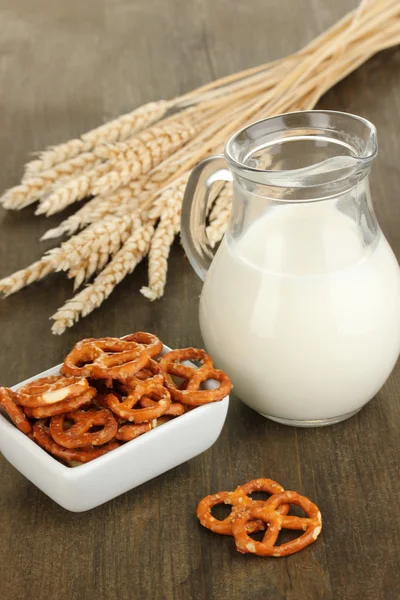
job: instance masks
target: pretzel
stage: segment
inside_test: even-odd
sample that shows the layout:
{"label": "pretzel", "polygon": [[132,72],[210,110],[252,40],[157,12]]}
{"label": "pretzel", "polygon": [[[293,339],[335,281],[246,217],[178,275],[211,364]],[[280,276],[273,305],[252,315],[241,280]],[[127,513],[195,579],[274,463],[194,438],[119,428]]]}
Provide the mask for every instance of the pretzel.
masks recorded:
{"label": "pretzel", "polygon": [[[171,402],[171,398],[168,390],[159,383],[154,382],[151,378],[138,384],[132,392],[121,402],[116,395],[111,393],[107,397],[107,404],[110,409],[121,418],[131,422],[140,423],[146,421],[150,421],[164,414],[170,406]],[[143,396],[155,396],[157,399],[156,405],[148,408],[133,408]]]}
{"label": "pretzel", "polygon": [[102,446],[94,448],[88,448],[68,449],[61,446],[54,441],[50,434],[49,429],[46,425],[45,420],[37,420],[33,426],[33,439],[45,450],[52,455],[65,461],[76,461],[82,463],[86,463],[99,457],[120,446],[120,442],[110,442]]}
{"label": "pretzel", "polygon": [[[237,512],[232,521],[232,530],[238,551],[242,553],[252,553],[261,556],[269,556],[278,557],[290,555],[301,550],[315,541],[320,533],[322,528],[321,514],[317,506],[307,498],[293,491],[286,491],[273,495],[266,501],[262,507],[251,507]],[[258,542],[249,537],[246,531],[246,526],[251,519],[259,519],[269,525],[262,541]],[[300,537],[277,546],[275,546],[280,530],[285,528],[295,530],[301,530],[305,532]],[[277,509],[287,503],[301,507],[308,516],[306,518],[284,515]]]}
{"label": "pretzel", "polygon": [[27,419],[23,411],[15,402],[15,393],[10,389],[4,387],[0,387],[0,405],[16,426],[19,430],[27,435],[31,433],[32,429],[31,423]]}
{"label": "pretzel", "polygon": [[[176,417],[180,416],[186,412],[186,408],[183,404],[172,402],[166,411],[163,416],[170,417]],[[143,396],[139,401],[139,405],[143,408],[148,408],[156,406],[156,402],[145,396]]]}
{"label": "pretzel", "polygon": [[128,424],[124,424],[119,427],[116,435],[116,439],[121,441],[126,442],[130,441],[143,434],[151,430],[153,426],[148,421],[144,423],[134,424],[130,423]]}
{"label": "pretzel", "polygon": [[149,357],[143,346],[133,341],[128,341],[117,338],[103,338],[94,340],[90,338],[77,343],[64,360],[63,370],[70,375],[76,375],[95,378],[114,379],[124,381],[133,376],[144,367],[148,364]]}
{"label": "pretzel", "polygon": [[137,372],[136,375],[126,380],[125,385],[121,383],[120,390],[127,392],[127,396],[131,392],[136,385],[142,381],[153,378],[152,379],[156,382],[164,384],[164,375],[162,374],[160,365],[156,361],[149,357],[149,361],[146,366],[146,367]]}
{"label": "pretzel", "polygon": [[[174,350],[166,354],[161,358],[159,363],[165,379],[165,385],[170,392],[172,398],[176,401],[186,405],[197,406],[221,400],[230,392],[232,386],[227,375],[221,371],[214,368],[212,361],[208,354],[203,350],[192,348],[180,350]],[[201,384],[210,379],[215,380],[220,382],[220,386],[212,390],[199,390]],[[194,360],[202,363],[198,369],[180,363],[187,360]],[[172,376],[187,380],[185,385],[180,385],[174,382]]]}
{"label": "pretzel", "polygon": [[131,341],[135,342],[144,346],[147,353],[152,358],[160,354],[163,349],[163,344],[158,337],[152,334],[144,332],[136,332],[136,333],[125,336],[122,339],[126,341]]}
{"label": "pretzel", "polygon": [[[51,436],[56,443],[65,448],[78,448],[103,445],[111,440],[116,436],[118,429],[117,421],[109,410],[105,409],[99,410],[78,411],[67,414],[64,414],[52,417],[50,424],[50,432]],[[64,429],[65,419],[74,421],[74,423],[69,429]],[[96,426],[103,426],[103,428],[95,432],[90,432],[90,429]]]}
{"label": "pretzel", "polygon": [[17,402],[24,406],[35,408],[43,406],[48,406],[65,400],[69,400],[77,397],[81,395],[88,389],[89,385],[88,381],[81,377],[68,377],[57,375],[37,379],[23,386],[17,390],[16,395]]}
{"label": "pretzel", "polygon": [[74,411],[86,405],[91,403],[97,392],[94,388],[90,387],[80,396],[68,400],[64,400],[51,405],[38,407],[36,408],[24,407],[25,414],[30,418],[41,419]]}
{"label": "pretzel", "polygon": [[[255,507],[262,508],[266,502],[251,499],[248,495],[256,491],[261,491],[273,494],[284,491],[283,487],[275,481],[268,479],[257,479],[236,488],[234,492],[227,492],[225,491],[210,495],[202,499],[198,505],[196,513],[201,524],[205,527],[216,533],[223,535],[233,535],[232,528],[232,523],[238,509],[244,510]],[[211,514],[211,510],[214,506],[223,503],[230,505],[234,508],[229,515],[225,519],[221,520],[217,519]],[[255,520],[249,520],[246,524],[246,531],[249,533],[254,533],[265,529],[264,521],[257,519]],[[281,505],[280,510],[282,514],[287,514],[289,510],[289,505]]]}

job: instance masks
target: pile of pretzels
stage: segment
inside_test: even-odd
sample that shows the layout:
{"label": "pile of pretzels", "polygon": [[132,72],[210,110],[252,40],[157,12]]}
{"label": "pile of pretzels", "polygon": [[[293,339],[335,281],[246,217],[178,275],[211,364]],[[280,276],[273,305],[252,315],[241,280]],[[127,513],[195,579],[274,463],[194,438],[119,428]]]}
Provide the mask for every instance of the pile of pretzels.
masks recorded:
{"label": "pile of pretzels", "polygon": [[[227,374],[214,368],[211,358],[204,350],[192,348],[175,350],[162,354],[163,344],[154,334],[138,332],[121,338],[88,338],[77,343],[65,359],[59,375],[37,379],[21,387],[15,392],[8,388],[0,387],[0,405],[19,430],[26,434],[49,453],[68,466],[88,462],[151,430],[155,427],[200,405],[223,400],[231,391],[231,384]],[[204,389],[203,383],[212,379],[220,384],[216,389]],[[192,361],[199,364],[197,369]]]}

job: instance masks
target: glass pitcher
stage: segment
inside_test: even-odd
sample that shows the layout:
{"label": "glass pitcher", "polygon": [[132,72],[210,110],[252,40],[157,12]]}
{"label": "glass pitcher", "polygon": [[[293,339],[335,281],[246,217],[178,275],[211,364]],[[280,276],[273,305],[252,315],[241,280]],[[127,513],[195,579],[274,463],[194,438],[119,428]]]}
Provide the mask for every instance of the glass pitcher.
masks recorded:
{"label": "glass pitcher", "polygon": [[[205,345],[219,367],[226,371],[232,379],[235,394],[246,404],[264,416],[284,424],[309,427],[333,424],[352,416],[376,394],[391,373],[400,352],[400,270],[396,259],[376,220],[370,197],[368,175],[377,151],[376,130],[372,124],[360,117],[334,111],[309,111],[281,115],[252,124],[235,134],[227,143],[224,156],[209,157],[197,166],[189,179],[182,210],[182,242],[193,268],[205,280],[200,301],[200,325]],[[214,257],[206,236],[207,203],[210,187],[218,180],[233,180],[233,203],[229,227]]]}

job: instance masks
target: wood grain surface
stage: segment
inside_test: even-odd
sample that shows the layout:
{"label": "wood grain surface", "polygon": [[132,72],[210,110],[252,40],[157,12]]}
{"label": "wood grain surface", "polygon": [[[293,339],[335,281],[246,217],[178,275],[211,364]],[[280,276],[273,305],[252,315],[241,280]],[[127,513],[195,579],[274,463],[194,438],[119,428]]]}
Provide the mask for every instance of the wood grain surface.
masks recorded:
{"label": "wood grain surface", "polygon": [[[400,596],[400,483],[399,478],[400,366],[374,400],[353,419],[333,427],[311,430],[296,429],[273,424],[232,398],[226,425],[217,443],[201,456],[86,514],[72,514],[57,506],[0,457],[0,599],[5,600],[222,600],[318,600],[397,600]],[[357,4],[354,0],[249,0],[242,2],[227,0],[0,0],[1,189],[17,184],[29,152],[72,137],[148,100],[171,97],[222,75],[295,51]],[[51,336],[48,318],[73,293],[64,276],[53,276],[0,303],[1,350],[0,355],[0,384],[11,385],[58,363],[77,339],[90,336],[122,335],[137,329],[155,331],[171,346],[201,345],[197,313],[201,286],[177,242],[173,250],[165,298],[150,304],[138,291],[146,281],[146,263],[120,284],[107,302],[62,337]],[[231,539],[217,536],[199,526],[194,509],[202,496],[260,476],[268,476],[316,501],[322,512],[325,527],[319,541],[300,553],[282,560],[238,555]],[[400,248],[400,50],[389,50],[377,56],[334,88],[321,101],[319,107],[355,112],[372,120],[379,130],[380,153],[372,173],[371,184],[378,220],[399,258]],[[38,258],[50,244],[38,243],[39,236],[61,218],[33,218],[33,207],[16,214],[0,212],[0,276],[4,276]]]}

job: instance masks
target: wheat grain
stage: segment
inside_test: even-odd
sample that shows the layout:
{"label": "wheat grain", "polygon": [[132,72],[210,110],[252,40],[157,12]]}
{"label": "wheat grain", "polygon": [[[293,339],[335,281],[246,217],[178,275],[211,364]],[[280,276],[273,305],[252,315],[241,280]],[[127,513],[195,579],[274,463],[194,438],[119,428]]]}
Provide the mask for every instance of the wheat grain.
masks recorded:
{"label": "wheat grain", "polygon": [[123,216],[111,216],[105,217],[102,221],[94,223],[62,244],[59,248],[55,248],[48,251],[47,256],[51,257],[57,264],[57,271],[67,271],[80,264],[91,256],[93,257],[101,252],[111,255],[115,254],[130,235],[135,222],[135,215],[125,215]]}
{"label": "wheat grain", "polygon": [[196,127],[185,121],[181,123],[177,122],[164,126],[155,126],[137,136],[128,144],[123,143],[112,146],[106,146],[102,149],[96,151],[99,157],[110,158],[114,169],[99,179],[93,190],[93,194],[107,194],[135,179],[148,173],[161,164],[164,160],[186,144],[195,135]]}
{"label": "wheat grain", "polygon": [[62,162],[67,161],[83,153],[91,152],[93,145],[90,143],[86,143],[82,140],[78,139],[73,139],[63,143],[49,148],[39,154],[39,158],[31,161],[26,164],[24,170],[23,182],[30,179],[38,176],[44,171],[48,170]]}
{"label": "wheat grain", "polygon": [[149,126],[164,116],[171,103],[163,100],[156,102],[151,102],[140,107],[129,113],[123,115],[82,135],[80,139],[74,139],[62,144],[53,146],[41,153],[38,158],[26,164],[25,169],[24,179],[33,177],[42,171],[49,169],[55,165],[67,160],[73,158],[82,153],[90,152],[99,144],[107,142],[111,143],[127,139],[143,129]]}
{"label": "wheat grain", "polygon": [[58,270],[68,271],[68,278],[74,278],[74,290],[78,287],[85,281],[91,278],[94,273],[102,270],[105,265],[120,249],[133,232],[141,227],[142,223],[141,217],[139,211],[130,215],[126,215],[122,217],[110,218],[104,220],[103,225],[97,224],[81,246],[79,245],[72,261],[69,257],[69,253],[64,251],[66,258],[60,265]]}
{"label": "wheat grain", "polygon": [[71,299],[52,316],[54,323],[51,330],[55,334],[62,334],[66,328],[70,327],[82,317],[88,316],[95,308],[99,307],[126,275],[132,272],[136,266],[147,254],[154,231],[154,220],[148,220],[137,230],[131,236],[113,259],[96,278],[94,282],[85,288]]}
{"label": "wheat grain", "polygon": [[229,181],[224,187],[217,198],[211,210],[209,217],[210,222],[206,229],[207,237],[212,248],[220,241],[225,233],[228,226],[231,212],[232,202],[232,196],[233,192],[232,185]]}
{"label": "wheat grain", "polygon": [[103,196],[96,196],[75,213],[62,222],[58,227],[49,230],[42,236],[42,240],[52,239],[60,236],[64,234],[71,235],[80,229],[90,224],[100,221],[106,216],[113,214],[119,216],[132,212],[137,209],[141,201],[147,197],[143,189],[144,181],[130,182],[127,186],[121,187],[111,194]]}
{"label": "wheat grain", "polygon": [[189,174],[185,174],[184,176],[163,191],[159,198],[155,203],[154,208],[149,212],[149,216],[157,218],[160,213],[160,219],[151,242],[149,253],[149,286],[140,288],[141,293],[147,298],[153,301],[163,296],[167,277],[168,261],[171,246],[180,229],[180,217],[183,198]]}
{"label": "wheat grain", "polygon": [[55,271],[56,263],[52,258],[46,256],[23,269],[18,271],[11,275],[0,280],[0,291],[4,296],[8,296],[18,291],[34,282],[41,280],[50,273]]}
{"label": "wheat grain", "polygon": [[73,179],[57,189],[41,202],[35,212],[36,215],[45,214],[47,217],[63,210],[68,206],[75,202],[83,199],[93,194],[93,188],[98,179],[100,178],[112,168],[111,164],[106,162],[98,165],[77,178]]}
{"label": "wheat grain", "polygon": [[46,196],[50,192],[60,186],[60,184],[65,183],[84,172],[88,169],[103,162],[100,158],[91,153],[85,153],[75,158],[60,164],[53,168],[42,172],[36,177],[29,179],[25,179],[23,183],[8,190],[5,193],[0,199],[0,201],[6,209],[13,210],[19,210],[37,201]]}

